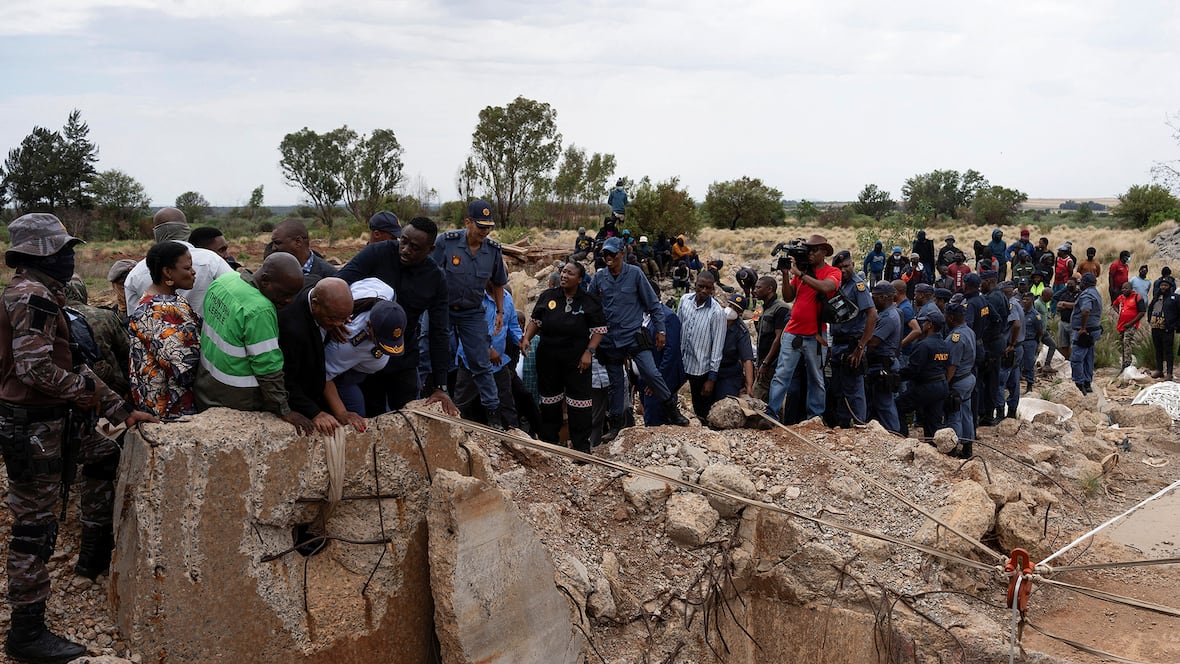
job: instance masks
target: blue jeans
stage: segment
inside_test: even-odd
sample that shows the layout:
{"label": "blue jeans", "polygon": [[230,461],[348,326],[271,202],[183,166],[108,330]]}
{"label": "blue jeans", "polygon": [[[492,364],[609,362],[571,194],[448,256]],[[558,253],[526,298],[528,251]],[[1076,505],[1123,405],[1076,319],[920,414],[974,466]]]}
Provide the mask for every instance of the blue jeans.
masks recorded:
{"label": "blue jeans", "polygon": [[[822,373],[822,358],[818,342],[814,336],[804,336],[783,332],[780,353],[769,391],[768,412],[775,419],[781,421],[783,405],[787,394],[787,388],[800,360],[805,362],[808,378],[808,389],[807,400],[808,418],[822,415],[826,406],[825,382]],[[802,345],[798,350],[793,347],[797,339],[801,339]]]}
{"label": "blue jeans", "polygon": [[490,412],[499,410],[500,404],[498,389],[492,373],[490,357],[491,340],[483,307],[468,310],[458,311],[452,310],[449,316],[451,327],[458,336],[459,342],[462,346],[469,370],[478,389],[480,402]]}
{"label": "blue jeans", "polygon": [[600,361],[607,371],[610,383],[608,414],[615,416],[623,414],[626,409],[628,392],[624,387],[624,371],[623,364],[625,356],[629,356],[644,385],[652,390],[652,397],[661,403],[668,401],[671,395],[663,378],[655,364],[652,352],[648,350],[637,350],[637,346],[629,349],[612,349],[600,354]]}
{"label": "blue jeans", "polygon": [[[1078,331],[1074,331],[1073,342],[1070,357],[1071,373],[1073,382],[1078,384],[1092,382],[1093,378],[1095,361],[1094,345],[1084,348],[1077,345],[1077,340],[1080,335]],[[1089,331],[1089,335],[1096,344],[1102,333],[1101,328],[1095,328]]]}

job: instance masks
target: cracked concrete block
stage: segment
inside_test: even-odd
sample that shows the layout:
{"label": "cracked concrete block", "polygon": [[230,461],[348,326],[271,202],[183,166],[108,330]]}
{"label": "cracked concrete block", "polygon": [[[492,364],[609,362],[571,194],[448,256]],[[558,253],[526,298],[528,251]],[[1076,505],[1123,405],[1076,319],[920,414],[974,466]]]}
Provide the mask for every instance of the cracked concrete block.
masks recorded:
{"label": "cracked concrete block", "polygon": [[707,498],[696,493],[677,493],[668,500],[666,510],[665,531],[670,539],[691,546],[699,546],[704,544],[719,521],[719,513],[711,507]]}
{"label": "cracked concrete block", "polygon": [[501,491],[489,483],[444,469],[434,472],[428,515],[431,586],[435,605],[435,627],[444,661],[457,664],[533,662],[580,663],[583,638],[574,626],[574,616],[567,598],[555,585],[555,569],[549,554],[516,506]]}

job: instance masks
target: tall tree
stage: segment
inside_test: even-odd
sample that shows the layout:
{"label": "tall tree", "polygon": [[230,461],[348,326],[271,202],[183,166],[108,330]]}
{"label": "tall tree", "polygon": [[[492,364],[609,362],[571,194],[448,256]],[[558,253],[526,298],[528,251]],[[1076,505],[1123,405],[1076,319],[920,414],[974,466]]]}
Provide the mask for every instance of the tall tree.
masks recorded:
{"label": "tall tree", "polygon": [[918,174],[906,180],[902,188],[902,193],[907,211],[916,214],[940,214],[949,217],[957,217],[961,211],[969,208],[976,193],[990,186],[986,178],[975,170],[969,169],[962,174],[954,170],[936,170],[929,173]]}
{"label": "tall tree", "polygon": [[476,197],[475,191],[479,177],[479,171],[476,165],[473,157],[469,155],[465,160],[464,164],[457,170],[455,184],[460,198],[464,203]]}
{"label": "tall tree", "polygon": [[699,224],[695,202],[685,189],[681,188],[677,177],[672,177],[665,181],[654,183],[646,176],[641,179],[629,204],[627,212],[628,227],[635,225],[638,231],[652,235],[663,232],[671,236],[695,231]]}
{"label": "tall tree", "polygon": [[62,203],[64,195],[61,189],[60,166],[64,143],[60,133],[41,127],[36,127],[22,141],[19,147],[10,150],[4,165],[5,176],[3,185],[16,206],[23,211],[53,211]]}
{"label": "tall tree", "polygon": [[548,175],[554,167],[561,152],[562,136],[557,132],[555,111],[549,104],[519,97],[505,107],[488,106],[479,112],[479,121],[472,135],[472,158],[478,174],[478,179],[494,196],[498,223],[510,226],[512,213],[523,207],[532,197],[545,191],[549,184]]}
{"label": "tall tree", "polygon": [[381,209],[381,202],[384,197],[391,194],[400,186],[404,179],[401,155],[403,151],[393,131],[386,129],[376,129],[368,136],[351,133],[343,147],[344,153],[343,169],[340,175],[345,204],[356,219],[363,224],[367,223],[370,217]]}
{"label": "tall tree", "polygon": [[571,143],[564,151],[557,173],[553,179],[552,188],[558,203],[564,207],[569,207],[583,200],[587,164],[586,151]]}
{"label": "tall tree", "polygon": [[110,223],[115,239],[127,239],[136,237],[138,230],[136,223],[139,217],[147,212],[150,206],[150,201],[143,186],[131,176],[117,168],[97,173],[89,189],[100,217]]}
{"label": "tall tree", "polygon": [[[608,153],[593,153],[586,162],[583,190],[583,201],[589,204],[605,204],[605,199],[611,184],[611,176],[615,173],[617,166],[615,155]],[[625,186],[630,186],[630,182],[625,180]]]}
{"label": "tall tree", "polygon": [[879,189],[876,184],[866,184],[858,196],[858,201],[852,205],[855,213],[874,217],[879,222],[883,216],[894,208],[895,204],[889,192]]}
{"label": "tall tree", "polygon": [[178,196],[175,200],[175,207],[183,212],[187,220],[191,223],[197,223],[202,219],[210,214],[211,210],[210,204],[200,192],[192,191],[187,191]]}
{"label": "tall tree", "polygon": [[285,179],[301,189],[316,211],[317,217],[328,230],[330,241],[332,231],[334,209],[344,196],[344,187],[340,175],[345,169],[346,147],[356,134],[346,126],[326,133],[320,134],[307,128],[285,135],[279,147],[281,157],[280,166]]}
{"label": "tall tree", "polygon": [[705,219],[714,227],[735,230],[738,226],[747,227],[781,224],[784,218],[781,192],[764,184],[760,179],[744,176],[736,180],[721,182],[715,182],[709,186],[706,198],[700,210]]}
{"label": "tall tree", "polygon": [[997,226],[1007,223],[1020,213],[1021,206],[1028,198],[1027,194],[1016,190],[994,185],[977,192],[972,200],[971,209],[978,221],[988,225]]}
{"label": "tall tree", "polygon": [[80,110],[74,109],[70,114],[63,130],[62,162],[60,168],[61,185],[64,205],[79,209],[89,209],[93,203],[88,190],[97,173],[98,149],[89,139],[89,125],[81,120]]}

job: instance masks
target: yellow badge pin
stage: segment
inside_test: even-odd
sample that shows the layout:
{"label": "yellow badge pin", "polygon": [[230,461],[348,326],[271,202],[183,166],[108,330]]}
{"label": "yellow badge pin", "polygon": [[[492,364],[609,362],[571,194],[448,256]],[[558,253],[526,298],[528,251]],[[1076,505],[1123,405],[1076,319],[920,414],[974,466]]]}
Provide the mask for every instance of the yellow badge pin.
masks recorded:
{"label": "yellow badge pin", "polygon": [[553,310],[556,308],[556,301],[554,300],[550,300],[548,304],[548,309]]}

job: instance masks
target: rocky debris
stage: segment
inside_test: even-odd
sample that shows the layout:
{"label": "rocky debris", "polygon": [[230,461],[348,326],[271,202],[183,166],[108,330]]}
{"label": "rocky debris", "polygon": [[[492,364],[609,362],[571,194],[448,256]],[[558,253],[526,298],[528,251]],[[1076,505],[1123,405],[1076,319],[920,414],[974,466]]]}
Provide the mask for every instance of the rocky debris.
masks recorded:
{"label": "rocky debris", "polygon": [[665,531],[670,539],[688,546],[701,546],[706,542],[719,521],[719,514],[709,503],[708,499],[699,494],[682,492],[674,495],[667,501],[666,510]]}
{"label": "rocky debris", "polygon": [[1099,411],[1098,402],[1098,391],[1084,396],[1074,383],[1068,380],[1061,380],[1047,386],[1047,401],[1063,405],[1071,409],[1076,416],[1080,410],[1095,412]]}
{"label": "rocky debris", "polygon": [[1029,552],[1034,560],[1039,560],[1051,554],[1052,550],[1045,541],[1042,529],[1043,523],[1037,519],[1035,514],[1037,507],[1023,501],[1016,501],[1003,506],[996,517],[996,533],[1002,550],[1009,551],[1015,548],[1022,548]]}
{"label": "rocky debris", "polygon": [[747,416],[743,408],[755,413],[766,412],[766,403],[746,395],[741,396],[723,399],[713,404],[710,408],[708,415],[708,424],[716,429],[759,428],[765,420],[759,415],[753,415]]}
{"label": "rocky debris", "polygon": [[846,476],[841,476],[832,479],[828,483],[828,488],[833,494],[851,502],[859,503],[865,499],[865,494],[864,489],[858,481]]}
{"label": "rocky debris", "polygon": [[[718,464],[710,466],[703,471],[699,482],[702,486],[731,493],[746,498],[757,499],[757,490],[747,471],[743,467],[727,464]],[[729,518],[736,515],[742,504],[734,500],[710,495],[708,498],[709,502],[722,518]]]}
{"label": "rocky debris", "polygon": [[[989,493],[977,482],[970,480],[964,480],[953,484],[945,504],[932,513],[945,523],[977,541],[993,528],[996,512],[996,505]],[[918,532],[915,538],[918,542],[967,556],[976,549],[971,543],[928,519]]]}
{"label": "rocky debris", "polygon": [[[428,515],[431,590],[434,598],[435,629],[444,661],[457,663],[580,662],[583,640],[575,627],[567,598],[554,586],[555,571],[548,554],[514,504],[491,484],[447,470],[438,470],[433,477]],[[582,579],[582,586],[589,589],[588,575]]]}
{"label": "rocky debris", "polygon": [[958,437],[951,428],[944,428],[936,431],[933,437],[933,441],[936,448],[940,453],[947,454],[956,448],[958,444]]}
{"label": "rocky debris", "polygon": [[1149,429],[1170,429],[1172,425],[1172,419],[1168,412],[1163,406],[1152,404],[1145,404],[1141,405],[1116,405],[1111,408],[1109,415],[1112,421],[1122,427],[1133,427]]}
{"label": "rocky debris", "polygon": [[[644,476],[628,476],[623,479],[623,489],[626,499],[639,510],[648,512],[658,510],[664,503],[673,490],[673,485],[667,482]],[[644,469],[650,472],[670,478],[681,479],[681,468],[674,466],[651,466]]]}

